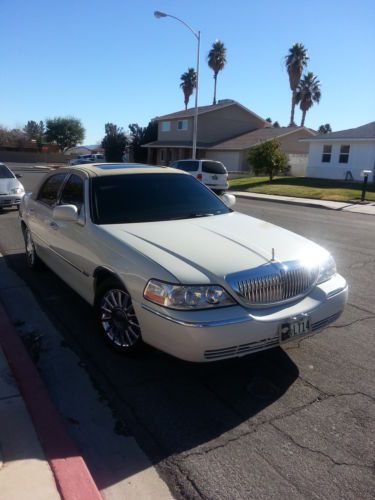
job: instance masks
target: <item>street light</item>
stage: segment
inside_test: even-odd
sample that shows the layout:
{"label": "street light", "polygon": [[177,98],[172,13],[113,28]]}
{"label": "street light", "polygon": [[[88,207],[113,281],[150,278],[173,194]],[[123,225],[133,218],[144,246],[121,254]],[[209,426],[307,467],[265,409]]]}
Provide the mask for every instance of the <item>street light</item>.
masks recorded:
{"label": "street light", "polygon": [[193,137],[192,158],[196,160],[197,137],[198,115],[198,94],[199,72],[200,44],[200,31],[195,32],[188,24],[179,18],[175,16],[159,11],[155,11],[154,16],[158,19],[166,17],[170,17],[180,22],[188,28],[197,40],[197,53],[196,76],[195,101],[194,119],[193,128]]}

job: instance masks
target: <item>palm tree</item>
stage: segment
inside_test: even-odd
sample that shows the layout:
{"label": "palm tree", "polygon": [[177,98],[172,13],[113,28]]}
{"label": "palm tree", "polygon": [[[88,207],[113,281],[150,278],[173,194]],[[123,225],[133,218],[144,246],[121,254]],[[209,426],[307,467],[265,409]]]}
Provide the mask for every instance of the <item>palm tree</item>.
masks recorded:
{"label": "palm tree", "polygon": [[292,94],[291,113],[291,117],[289,126],[296,126],[294,119],[294,113],[296,102],[296,91],[302,75],[303,70],[306,66],[309,59],[304,45],[299,43],[295,43],[289,50],[288,54],[285,58],[285,62],[289,77],[290,87]]}
{"label": "palm tree", "polygon": [[185,109],[187,109],[190,97],[192,94],[196,86],[196,76],[197,78],[196,71],[192,68],[188,68],[188,71],[182,74],[180,78],[181,82],[180,86],[184,94],[184,97]]}
{"label": "palm tree", "polygon": [[321,97],[320,82],[316,76],[312,72],[308,72],[300,81],[296,91],[296,95],[295,100],[296,104],[300,104],[300,108],[302,112],[301,126],[304,126],[306,114],[309,109],[313,106],[314,102],[319,103]]}
{"label": "palm tree", "polygon": [[216,97],[217,77],[219,72],[224,69],[227,62],[226,57],[226,52],[227,50],[222,41],[216,40],[212,45],[212,47],[209,53],[207,58],[209,67],[213,70],[214,74],[214,92],[213,105],[217,104],[216,103]]}

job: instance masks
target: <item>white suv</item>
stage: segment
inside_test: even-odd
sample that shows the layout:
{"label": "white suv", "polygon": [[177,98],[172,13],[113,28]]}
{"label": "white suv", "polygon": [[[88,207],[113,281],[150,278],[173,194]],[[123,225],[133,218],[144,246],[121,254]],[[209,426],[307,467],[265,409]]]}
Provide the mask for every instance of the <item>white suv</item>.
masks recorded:
{"label": "white suv", "polygon": [[69,164],[73,166],[76,165],[91,163],[100,162],[105,161],[105,158],[103,154],[88,154],[84,155],[80,155],[77,159],[70,160]]}
{"label": "white suv", "polygon": [[221,162],[207,159],[196,160],[188,159],[186,160],[179,160],[169,164],[173,168],[183,170],[189,173],[202,182],[211,189],[219,194],[228,189],[228,173],[226,168]]}

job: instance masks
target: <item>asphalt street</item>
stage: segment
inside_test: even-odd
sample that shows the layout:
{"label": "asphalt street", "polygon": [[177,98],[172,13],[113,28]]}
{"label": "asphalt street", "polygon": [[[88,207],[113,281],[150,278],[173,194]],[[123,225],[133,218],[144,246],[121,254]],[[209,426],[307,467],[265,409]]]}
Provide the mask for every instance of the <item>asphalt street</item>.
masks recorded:
{"label": "asphalt street", "polygon": [[[182,362],[150,348],[142,358],[125,358],[108,350],[96,334],[91,308],[47,268],[39,273],[29,271],[25,265],[23,244],[16,211],[4,210],[0,215],[0,250],[9,265],[29,286],[43,309],[57,327],[65,345],[76,352],[101,397],[107,400],[119,423],[118,432],[134,436],[177,498],[238,499],[302,498],[335,499],[374,499],[375,492],[375,217],[329,210],[249,200],[238,200],[235,209],[276,224],[307,237],[326,247],[335,257],[339,271],[348,280],[350,287],[349,303],[343,315],[333,326],[316,336],[284,349],[279,348],[236,360],[199,365]],[[40,173],[25,172],[22,180],[27,190],[32,190],[41,177]]]}

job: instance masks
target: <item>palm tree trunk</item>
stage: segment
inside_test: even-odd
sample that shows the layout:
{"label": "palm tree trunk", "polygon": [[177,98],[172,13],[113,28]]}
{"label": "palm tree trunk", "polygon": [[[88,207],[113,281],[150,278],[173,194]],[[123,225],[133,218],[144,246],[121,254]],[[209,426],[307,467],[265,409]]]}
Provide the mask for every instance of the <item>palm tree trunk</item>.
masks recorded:
{"label": "palm tree trunk", "polygon": [[217,104],[216,103],[216,96],[217,80],[217,73],[215,73],[214,76],[214,92],[213,105]]}
{"label": "palm tree trunk", "polygon": [[294,121],[295,102],[296,98],[296,90],[293,90],[292,93],[291,111],[291,115],[290,122],[289,126],[296,126],[296,125]]}
{"label": "palm tree trunk", "polygon": [[303,110],[301,123],[301,127],[303,127],[305,122],[305,118],[306,116],[307,110]]}

